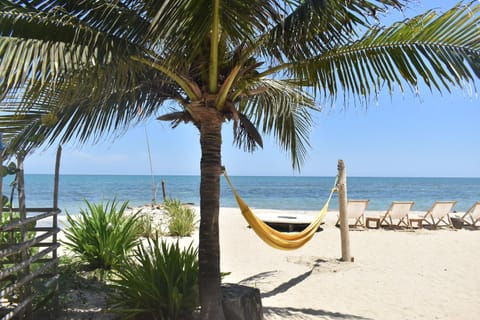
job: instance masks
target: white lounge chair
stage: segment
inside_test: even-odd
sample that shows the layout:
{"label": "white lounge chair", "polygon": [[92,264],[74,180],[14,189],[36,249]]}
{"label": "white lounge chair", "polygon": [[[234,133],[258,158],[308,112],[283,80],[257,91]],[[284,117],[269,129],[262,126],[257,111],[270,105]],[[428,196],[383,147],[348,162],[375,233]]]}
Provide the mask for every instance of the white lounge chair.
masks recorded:
{"label": "white lounge chair", "polygon": [[428,225],[432,226],[434,228],[441,226],[445,226],[453,228],[453,226],[449,215],[452,211],[455,205],[456,205],[456,201],[436,201],[423,217],[423,221]]}
{"label": "white lounge chair", "polygon": [[414,204],[414,201],[393,201],[387,211],[380,218],[380,226],[385,225],[391,227],[399,227],[404,226],[410,228],[412,228],[408,215]]}
{"label": "white lounge chair", "polygon": [[[365,229],[365,211],[368,205],[369,201],[370,200],[348,200],[347,205],[347,210],[348,214],[349,226],[354,227],[364,227]],[[339,225],[340,219],[338,219],[336,224]],[[353,224],[349,223],[353,220]]]}
{"label": "white lounge chair", "polygon": [[[462,217],[463,222],[471,226],[476,227],[480,226],[480,201],[477,201],[473,206],[468,209],[468,210]],[[479,225],[476,224],[478,223]]]}

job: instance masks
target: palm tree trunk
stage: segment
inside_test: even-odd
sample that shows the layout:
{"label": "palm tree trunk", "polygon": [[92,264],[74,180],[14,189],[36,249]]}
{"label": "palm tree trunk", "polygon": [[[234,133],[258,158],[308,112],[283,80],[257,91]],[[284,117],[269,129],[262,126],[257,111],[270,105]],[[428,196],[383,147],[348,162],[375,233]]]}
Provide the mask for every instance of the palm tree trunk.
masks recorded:
{"label": "palm tree trunk", "polygon": [[221,148],[222,138],[221,133],[222,119],[215,109],[211,108],[203,108],[202,115],[203,121],[199,121],[201,150],[202,151],[201,164],[200,205],[200,214],[201,216],[199,238],[199,281],[201,312],[201,320],[225,320],[222,305],[220,266],[219,223],[218,224],[219,212],[220,184],[221,164]]}

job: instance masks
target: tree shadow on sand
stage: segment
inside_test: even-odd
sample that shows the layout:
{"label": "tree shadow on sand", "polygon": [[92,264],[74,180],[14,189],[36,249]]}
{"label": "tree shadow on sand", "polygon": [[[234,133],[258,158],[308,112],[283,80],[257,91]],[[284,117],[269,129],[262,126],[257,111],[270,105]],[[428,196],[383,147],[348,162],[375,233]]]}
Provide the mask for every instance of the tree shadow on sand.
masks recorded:
{"label": "tree shadow on sand", "polygon": [[312,269],[296,277],[291,279],[288,281],[281,284],[269,292],[261,293],[261,298],[268,298],[287,291],[298,284],[303,281],[310,276],[313,270],[314,269]]}
{"label": "tree shadow on sand", "polygon": [[[317,319],[319,318],[333,320],[347,319],[354,320],[373,320],[371,318],[355,315],[329,311],[320,309],[284,307],[263,307],[263,313],[266,319],[271,317],[275,319],[293,319],[298,320]],[[329,272],[330,270],[328,266],[329,261],[321,259],[317,259],[309,263],[311,269],[279,285],[275,288],[267,292],[261,294],[262,299],[271,297],[286,292],[308,278],[312,273],[312,272],[321,270]],[[265,280],[275,275],[276,271],[266,271],[242,280],[240,283],[248,283]]]}
{"label": "tree shadow on sand", "polygon": [[[315,269],[321,266],[321,264],[328,261],[322,259],[318,259],[313,262],[310,270],[281,284],[269,292],[261,293],[261,298],[268,298],[285,292],[295,286],[309,277]],[[257,281],[261,281],[269,277],[274,275],[277,271],[266,271],[268,272],[263,272],[242,280],[240,283],[248,283]]]}
{"label": "tree shadow on sand", "polygon": [[301,308],[281,307],[263,307],[263,314],[266,319],[270,317],[285,319],[293,319],[297,320],[319,318],[323,319],[336,320],[344,319],[355,320],[372,320],[372,318],[368,318],[360,316],[355,315],[329,311],[323,310],[319,310],[306,308],[302,309]]}

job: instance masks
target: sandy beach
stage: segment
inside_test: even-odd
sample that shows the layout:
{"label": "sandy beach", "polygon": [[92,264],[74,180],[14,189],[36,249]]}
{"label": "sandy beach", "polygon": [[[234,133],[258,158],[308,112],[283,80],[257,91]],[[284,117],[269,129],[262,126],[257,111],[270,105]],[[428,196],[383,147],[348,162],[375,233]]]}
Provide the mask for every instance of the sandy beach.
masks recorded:
{"label": "sandy beach", "polygon": [[372,229],[350,232],[351,252],[355,263],[338,262],[341,255],[340,230],[334,226],[337,216],[336,212],[329,212],[322,232],[317,233],[313,239],[302,248],[292,251],[276,250],[263,243],[246,224],[239,210],[235,208],[222,208],[220,219],[222,271],[232,273],[225,278],[224,282],[238,283],[259,288],[261,293],[265,319],[478,319],[480,315],[480,278],[477,273],[480,268],[480,230],[463,229],[459,230],[431,230],[399,231],[380,229]]}
{"label": "sandy beach", "polygon": [[[258,288],[261,294],[265,320],[282,319],[302,320],[311,319],[350,319],[355,320],[382,319],[443,319],[472,320],[480,318],[480,278],[478,274],[480,267],[480,230],[464,228],[460,230],[446,229],[435,230],[417,229],[413,231],[381,229],[351,230],[350,235],[351,253],[355,262],[338,262],[341,255],[340,231],[335,225],[338,212],[328,212],[322,232],[317,233],[311,241],[298,250],[288,251],[273,249],[261,241],[247,225],[238,208],[220,208],[221,272],[229,272],[222,282],[237,283]],[[314,212],[274,210],[253,210],[258,214],[290,215],[295,214],[314,214]],[[193,242],[198,245],[198,232],[193,237],[180,239],[182,244]],[[94,312],[91,319],[110,319]],[[370,211],[366,215],[375,215],[379,213]]]}

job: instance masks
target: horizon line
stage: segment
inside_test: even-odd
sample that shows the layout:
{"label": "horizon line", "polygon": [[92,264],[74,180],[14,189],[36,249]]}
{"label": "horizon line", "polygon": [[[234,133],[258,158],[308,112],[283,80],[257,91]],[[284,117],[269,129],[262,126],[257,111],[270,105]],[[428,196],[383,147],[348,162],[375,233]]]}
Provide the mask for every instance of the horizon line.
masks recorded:
{"label": "horizon line", "polygon": [[[356,178],[449,178],[476,179],[480,178],[480,176],[393,176],[381,176],[351,175],[347,175],[347,177]],[[239,177],[260,177],[299,178],[328,178],[335,177],[335,175],[269,175],[233,174],[229,174],[230,176]],[[151,177],[151,174],[143,173],[135,173],[129,174],[121,173],[60,173],[60,176],[117,176],[146,176]],[[190,177],[200,177],[200,174],[154,174],[153,177],[160,177],[165,176],[169,177],[173,176]],[[54,175],[54,173],[41,173],[29,172],[24,175]]]}

